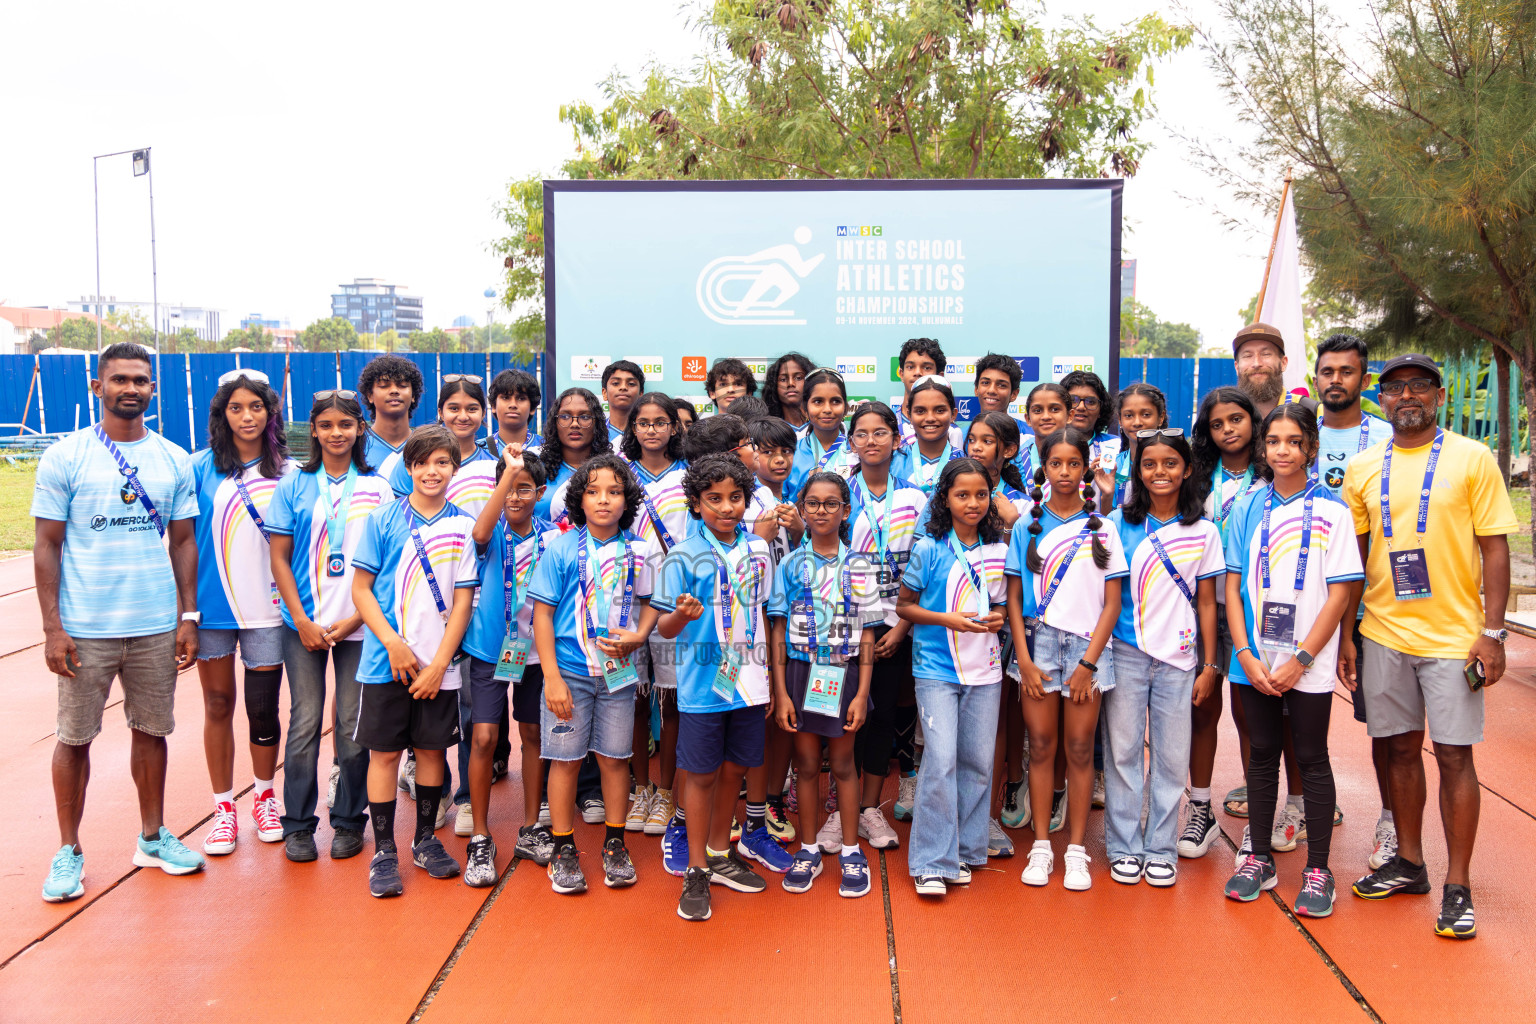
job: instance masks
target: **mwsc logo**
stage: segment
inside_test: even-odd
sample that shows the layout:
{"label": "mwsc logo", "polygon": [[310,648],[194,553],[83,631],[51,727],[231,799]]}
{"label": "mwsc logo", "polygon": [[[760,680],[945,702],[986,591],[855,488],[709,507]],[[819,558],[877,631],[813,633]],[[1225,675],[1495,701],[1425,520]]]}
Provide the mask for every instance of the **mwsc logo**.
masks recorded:
{"label": "mwsc logo", "polygon": [[883,225],[837,225],[836,230],[836,237],[883,237]]}
{"label": "mwsc logo", "polygon": [[747,256],[723,256],[711,261],[702,268],[696,283],[696,297],[702,312],[715,322],[731,325],[806,325],[786,303],[800,290],[800,283],[826,258],[824,253],[803,257],[798,247],[810,243],[812,235],[809,227],[801,226],[794,230],[794,242],[769,247]]}

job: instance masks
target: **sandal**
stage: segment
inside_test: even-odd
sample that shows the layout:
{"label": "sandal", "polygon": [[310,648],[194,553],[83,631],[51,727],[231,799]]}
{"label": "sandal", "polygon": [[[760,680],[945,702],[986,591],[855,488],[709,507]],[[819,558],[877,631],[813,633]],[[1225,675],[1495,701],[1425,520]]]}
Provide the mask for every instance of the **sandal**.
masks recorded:
{"label": "sandal", "polygon": [[1226,813],[1234,817],[1245,818],[1249,816],[1248,805],[1248,794],[1246,785],[1235,788],[1224,797],[1223,806]]}

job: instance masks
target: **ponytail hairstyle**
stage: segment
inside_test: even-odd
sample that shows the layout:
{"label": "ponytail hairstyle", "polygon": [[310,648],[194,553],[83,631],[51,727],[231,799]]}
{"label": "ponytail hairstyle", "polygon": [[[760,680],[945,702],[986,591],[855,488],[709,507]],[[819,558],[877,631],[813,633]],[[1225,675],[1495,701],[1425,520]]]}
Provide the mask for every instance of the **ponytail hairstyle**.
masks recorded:
{"label": "ponytail hairstyle", "polygon": [[1172,448],[1192,471],[1183,479],[1178,496],[1179,521],[1184,525],[1193,525],[1204,516],[1204,500],[1200,497],[1198,480],[1193,472],[1193,455],[1188,441],[1182,436],[1170,436],[1159,434],[1141,443],[1131,466],[1131,488],[1129,498],[1121,507],[1122,521],[1137,527],[1144,522],[1150,509],[1151,498],[1141,478],[1140,463],[1145,451],[1160,446]]}
{"label": "ponytail hairstyle", "polygon": [[272,478],[280,476],[289,456],[280,397],[267,381],[242,374],[219,386],[210,404],[208,423],[208,445],[212,451],[215,468],[222,475],[243,475],[244,469],[235,446],[234,436],[227,419],[227,407],[236,389],[245,389],[262,403],[268,418],[261,440],[261,454],[257,472],[261,477]]}
{"label": "ponytail hairstyle", "polygon": [[[1260,451],[1264,451],[1264,440],[1271,425],[1279,420],[1285,419],[1294,422],[1301,431],[1306,452],[1306,461],[1313,462],[1317,457],[1320,446],[1320,440],[1316,413],[1297,402],[1279,404],[1264,419],[1261,428],[1255,430],[1255,439],[1260,447]],[[1264,466],[1268,477],[1272,479],[1272,471],[1268,470],[1267,462],[1261,461],[1255,463],[1255,467]]]}
{"label": "ponytail hairstyle", "polygon": [[[984,479],[991,480],[990,476],[980,462],[969,457],[954,458],[946,463],[933,490],[928,509],[927,530],[930,536],[940,540],[945,539],[953,528],[953,520],[948,499],[948,493],[959,475],[970,473],[981,475]],[[1005,529],[1002,520],[994,505],[989,503],[987,512],[978,525],[978,536],[983,543],[995,543],[1003,540]]]}
{"label": "ponytail hairstyle", "polygon": [[1081,492],[1088,517],[1087,526],[1092,535],[1092,554],[1095,565],[1101,570],[1108,568],[1110,554],[1099,532],[1102,525],[1092,481],[1092,474],[1087,468],[1090,460],[1091,438],[1083,431],[1069,426],[1048,435],[1038,445],[1041,456],[1040,463],[1034,474],[1034,485],[1030,493],[1033,504],[1031,510],[1030,539],[1026,554],[1026,564],[1031,572],[1038,574],[1043,571],[1043,560],[1037,551],[1037,539],[1043,530],[1043,488],[1046,482],[1045,463],[1056,446],[1062,444],[1070,445],[1078,450],[1084,466],[1084,472],[1081,482]]}
{"label": "ponytail hairstyle", "polygon": [[[1147,398],[1158,412],[1160,420],[1159,427],[1166,426],[1168,421],[1165,396],[1161,390],[1155,386],[1141,382],[1134,382],[1122,388],[1117,396],[1115,414],[1117,423],[1120,407],[1128,397],[1137,396]],[[1133,439],[1126,436],[1123,429],[1120,433],[1123,451],[1129,451],[1133,446]]]}
{"label": "ponytail hairstyle", "polygon": [[1010,414],[999,411],[991,411],[984,414],[971,422],[966,431],[966,443],[972,430],[978,423],[992,430],[998,441],[999,475],[1003,482],[1021,492],[1025,492],[1028,488],[1013,460],[1003,454],[1004,449],[1011,446],[1015,449],[1015,458],[1019,452],[1022,436],[1016,419]]}
{"label": "ponytail hairstyle", "polygon": [[[851,509],[851,494],[847,479],[839,474],[820,469],[809,476],[800,490],[796,499],[796,504],[803,518],[805,498],[811,486],[817,483],[828,483],[837,485],[845,510]],[[846,515],[839,527],[839,539],[846,544],[851,542],[851,532],[850,517]],[[808,527],[805,535],[810,536]]]}
{"label": "ponytail hairstyle", "polygon": [[620,443],[620,450],[623,456],[631,462],[641,459],[642,451],[636,434],[635,425],[640,410],[647,406],[653,406],[661,410],[670,423],[670,434],[665,453],[667,458],[678,462],[682,457],[685,434],[681,427],[677,408],[672,397],[660,392],[647,392],[639,397],[633,406]]}
{"label": "ponytail hairstyle", "polygon": [[957,403],[952,389],[945,378],[939,375],[928,375],[918,379],[913,385],[905,400],[906,407],[909,411],[912,406],[912,400],[920,391],[929,390],[937,390],[947,401],[953,413],[957,408]]}
{"label": "ponytail hairstyle", "polygon": [[825,383],[830,383],[836,386],[840,392],[846,405],[847,399],[847,391],[845,382],[841,373],[834,369],[820,366],[806,375],[802,400],[802,407],[808,411],[808,405],[810,397],[815,387]]}

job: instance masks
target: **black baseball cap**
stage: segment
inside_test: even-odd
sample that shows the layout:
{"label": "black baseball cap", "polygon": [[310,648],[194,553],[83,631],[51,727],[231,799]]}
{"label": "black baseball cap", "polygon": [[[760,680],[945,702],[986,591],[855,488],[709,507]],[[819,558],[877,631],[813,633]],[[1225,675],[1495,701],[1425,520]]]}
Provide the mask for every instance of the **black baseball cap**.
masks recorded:
{"label": "black baseball cap", "polygon": [[1441,386],[1443,382],[1441,371],[1436,362],[1431,358],[1423,354],[1409,353],[1394,357],[1386,362],[1377,376],[1378,381],[1383,379],[1396,370],[1407,368],[1422,370],[1432,376],[1437,386]]}

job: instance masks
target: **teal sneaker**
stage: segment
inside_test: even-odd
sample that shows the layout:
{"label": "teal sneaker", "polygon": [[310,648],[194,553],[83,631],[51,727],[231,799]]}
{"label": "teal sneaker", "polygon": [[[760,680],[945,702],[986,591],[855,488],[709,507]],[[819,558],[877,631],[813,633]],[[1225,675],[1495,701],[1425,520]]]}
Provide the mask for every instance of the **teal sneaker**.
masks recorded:
{"label": "teal sneaker", "polygon": [[893,809],[894,817],[899,821],[911,821],[913,807],[915,803],[916,771],[909,773],[902,773],[899,778],[898,793]]}
{"label": "teal sneaker", "polygon": [[85,893],[82,882],[83,870],[83,853],[75,853],[72,845],[64,845],[53,857],[48,875],[42,888],[42,898],[49,903],[65,902],[79,898]]}
{"label": "teal sneaker", "polygon": [[132,860],[135,865],[141,867],[159,867],[168,874],[179,875],[194,873],[206,866],[203,856],[189,849],[162,825],[157,838],[153,842],[147,841],[140,834]]}

